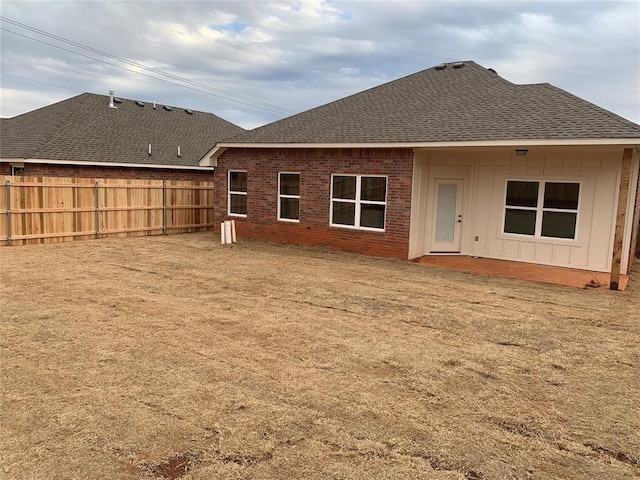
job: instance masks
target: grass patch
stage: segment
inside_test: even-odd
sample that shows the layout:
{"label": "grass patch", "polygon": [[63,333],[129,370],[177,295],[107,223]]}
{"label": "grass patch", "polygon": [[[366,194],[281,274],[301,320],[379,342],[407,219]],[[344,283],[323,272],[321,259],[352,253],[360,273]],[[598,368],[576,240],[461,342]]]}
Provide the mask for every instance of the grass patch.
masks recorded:
{"label": "grass patch", "polygon": [[1,347],[0,471],[5,479],[109,478],[114,479],[160,478],[185,480],[224,479],[412,479],[591,478],[626,479],[640,475],[639,365],[640,355],[639,289],[632,283],[626,293],[568,288],[454,272],[409,262],[372,258],[320,249],[247,241],[223,248],[211,233],[158,237],[144,237],[2,248]]}

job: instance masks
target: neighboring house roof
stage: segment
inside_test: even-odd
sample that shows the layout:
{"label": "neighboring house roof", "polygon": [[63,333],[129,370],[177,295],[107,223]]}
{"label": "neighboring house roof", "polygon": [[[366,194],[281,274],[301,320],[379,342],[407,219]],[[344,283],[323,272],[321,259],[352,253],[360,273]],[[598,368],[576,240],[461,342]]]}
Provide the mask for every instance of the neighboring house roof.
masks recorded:
{"label": "neighboring house roof", "polygon": [[244,133],[222,144],[229,147],[236,144],[373,144],[552,139],[640,138],[640,126],[619,116],[549,84],[516,85],[498,76],[495,72],[470,61],[445,64],[445,68],[434,67]]}
{"label": "neighboring house roof", "polygon": [[[210,113],[192,110],[190,115],[184,108],[168,107],[146,103],[142,108],[134,100],[120,99],[116,109],[109,107],[109,96],[85,93],[75,97],[14,117],[0,120],[0,158],[45,160],[187,167],[197,167],[199,159],[216,143],[246,130]],[[148,154],[150,143],[152,154]],[[181,156],[177,156],[179,146]]]}

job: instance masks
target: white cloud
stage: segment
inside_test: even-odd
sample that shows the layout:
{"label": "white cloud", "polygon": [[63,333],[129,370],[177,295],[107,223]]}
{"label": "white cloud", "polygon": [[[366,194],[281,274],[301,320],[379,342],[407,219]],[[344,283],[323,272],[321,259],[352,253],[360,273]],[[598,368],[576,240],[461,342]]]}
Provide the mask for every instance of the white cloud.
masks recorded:
{"label": "white cloud", "polygon": [[24,90],[3,87],[0,97],[0,109],[2,109],[3,117],[11,117],[61,101],[69,97],[69,93],[57,93],[42,91],[35,89],[31,91],[26,96]]}
{"label": "white cloud", "polygon": [[[270,2],[89,2],[77,1],[42,3],[3,1],[1,15],[79,43],[224,90],[299,112],[445,61],[472,60],[496,69],[505,78],[516,83],[549,82],[640,123],[640,32],[637,21],[639,11],[636,2],[524,2],[326,1]],[[114,87],[122,97],[151,100],[151,96],[164,103],[210,111],[245,126],[257,126],[285,115],[200,93],[129,72],[2,31],[0,71],[79,91],[103,93]],[[17,96],[53,99],[70,92],[2,75],[0,115],[7,116],[30,104]],[[2,27],[111,62],[116,61],[80,50],[3,22]]]}

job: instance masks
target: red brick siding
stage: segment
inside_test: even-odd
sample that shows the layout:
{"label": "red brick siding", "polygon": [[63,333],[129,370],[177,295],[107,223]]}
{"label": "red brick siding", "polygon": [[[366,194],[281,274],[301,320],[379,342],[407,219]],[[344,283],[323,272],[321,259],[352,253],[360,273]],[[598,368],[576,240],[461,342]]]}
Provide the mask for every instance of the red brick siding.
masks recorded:
{"label": "red brick siding", "polygon": [[[343,250],[377,256],[408,258],[408,251],[413,163],[413,153],[411,149],[245,149],[236,148],[228,150],[219,157],[214,176],[215,193],[214,228],[219,232],[221,222],[228,219],[236,219],[236,228],[239,238],[248,237],[279,242],[326,246]],[[384,175],[388,176],[387,189],[386,224],[384,233],[329,226],[330,216],[330,186],[332,174]],[[277,193],[279,172],[299,172],[301,176],[300,207],[300,223],[290,223],[277,220]],[[248,210],[247,218],[229,217],[227,213],[228,170],[246,170],[248,174],[247,198]]]}
{"label": "red brick siding", "polygon": [[[104,178],[139,179],[168,180],[185,181],[212,181],[213,177],[213,171],[178,170],[172,169],[148,168],[108,167],[94,166],[63,165],[24,163],[25,175],[31,176],[56,177]],[[9,163],[0,163],[1,175],[11,175],[11,167]]]}

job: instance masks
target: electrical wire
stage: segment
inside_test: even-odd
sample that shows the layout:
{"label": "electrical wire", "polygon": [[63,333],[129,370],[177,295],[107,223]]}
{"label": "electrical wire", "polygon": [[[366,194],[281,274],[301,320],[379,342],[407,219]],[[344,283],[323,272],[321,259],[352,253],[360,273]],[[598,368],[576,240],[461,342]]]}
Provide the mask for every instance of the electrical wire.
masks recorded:
{"label": "electrical wire", "polygon": [[271,111],[277,113],[291,114],[296,112],[289,109],[224,90],[199,82],[144,65],[88,46],[30,26],[5,17],[0,16],[0,20],[19,27],[69,45],[95,53],[144,70],[153,73],[185,83],[216,92],[215,94],[194,88],[150,75],[118,65],[78,52],[4,28],[0,29],[9,33],[77,55],[131,72],[198,92],[246,105]]}
{"label": "electrical wire", "polygon": [[77,93],[84,93],[81,91],[77,90],[45,82],[13,74],[5,72],[0,72],[0,75],[8,76],[17,78],[49,86],[62,89],[68,90]]}

